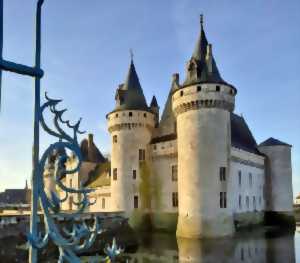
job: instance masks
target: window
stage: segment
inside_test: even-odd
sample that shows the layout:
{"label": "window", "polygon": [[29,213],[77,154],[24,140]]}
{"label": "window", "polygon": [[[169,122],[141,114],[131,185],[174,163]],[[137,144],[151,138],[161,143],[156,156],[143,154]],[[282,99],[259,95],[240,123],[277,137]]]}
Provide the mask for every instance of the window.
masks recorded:
{"label": "window", "polygon": [[183,96],[184,94],[184,92],[182,91],[180,91],[180,96]]}
{"label": "window", "polygon": [[156,144],[154,144],[153,147],[154,150],[158,149],[157,148]]}
{"label": "window", "polygon": [[114,116],[117,118],[118,118],[118,113]]}
{"label": "window", "polygon": [[113,138],[113,143],[117,143],[117,135],[114,135]]}
{"label": "window", "polygon": [[260,195],[259,200],[259,204],[261,207],[262,201],[262,197]]}
{"label": "window", "polygon": [[177,181],[178,179],[178,169],[177,165],[172,165],[172,181]]}
{"label": "window", "polygon": [[220,90],[220,86],[216,86],[216,91],[219,92]]}
{"label": "window", "polygon": [[220,167],[220,181],[225,181],[226,179],[226,167]]}
{"label": "window", "polygon": [[249,185],[251,188],[253,184],[252,175],[253,174],[249,173]]}
{"label": "window", "polygon": [[138,196],[135,195],[134,198],[134,208],[137,209],[138,207]]}
{"label": "window", "polygon": [[102,198],[102,209],[105,209],[105,198]]}
{"label": "window", "polygon": [[135,181],[136,177],[136,170],[133,170],[133,178]]}
{"label": "window", "polygon": [[145,161],[145,149],[139,149],[139,161]]}
{"label": "window", "polygon": [[242,197],[243,196],[239,195],[239,208],[241,211],[242,207]]}
{"label": "window", "polygon": [[197,86],[197,92],[200,92],[201,90],[201,86]]}
{"label": "window", "polygon": [[238,178],[239,186],[243,185],[242,184],[242,173],[240,169],[238,172]]}
{"label": "window", "polygon": [[249,196],[246,196],[246,206],[248,210],[249,208]]}
{"label": "window", "polygon": [[70,179],[70,188],[72,188],[72,179]]}
{"label": "window", "polygon": [[256,199],[254,195],[253,198],[253,209],[256,210]]}
{"label": "window", "polygon": [[178,207],[178,192],[173,192],[172,195],[172,203],[173,207]]}
{"label": "window", "polygon": [[144,115],[145,119],[147,116],[147,114],[145,112]]}
{"label": "window", "polygon": [[226,192],[220,192],[220,208],[226,208],[227,206],[227,199]]}
{"label": "window", "polygon": [[114,168],[113,171],[113,180],[117,180],[117,168]]}
{"label": "window", "polygon": [[129,117],[132,117],[133,116],[132,112],[129,112]]}

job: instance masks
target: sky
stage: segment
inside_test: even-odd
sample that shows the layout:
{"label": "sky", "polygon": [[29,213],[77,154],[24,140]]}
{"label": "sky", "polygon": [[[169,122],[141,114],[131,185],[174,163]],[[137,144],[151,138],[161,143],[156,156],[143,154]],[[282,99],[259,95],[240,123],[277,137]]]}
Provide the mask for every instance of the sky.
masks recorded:
{"label": "sky", "polygon": [[[130,61],[130,48],[134,54],[134,61],[148,104],[155,93],[162,112],[170,87],[172,74],[178,72],[182,81],[185,76],[185,64],[191,56],[199,31],[199,14],[204,14],[205,31],[209,42],[213,44],[213,52],[222,77],[238,89],[235,112],[244,116],[258,143],[272,136],[293,145],[292,154],[294,195],[300,192],[300,46],[300,1],[260,0],[245,1],[227,0],[151,0],[104,1],[96,0],[45,0],[43,12],[42,63],[45,75],[42,81],[42,95],[46,90],[50,97],[64,99],[61,108],[68,108],[65,118],[75,122],[79,117],[83,118],[81,129],[94,134],[95,142],[103,153],[110,153],[110,139],[107,128],[105,115],[113,109],[115,90],[125,79]],[[24,188],[26,178],[30,181],[31,171],[31,153],[33,137],[33,79],[9,73],[3,73],[2,106],[0,116],[0,191],[9,188]],[[4,0],[4,59],[32,66],[34,61],[34,30],[35,0]],[[41,151],[52,142],[41,130]]]}

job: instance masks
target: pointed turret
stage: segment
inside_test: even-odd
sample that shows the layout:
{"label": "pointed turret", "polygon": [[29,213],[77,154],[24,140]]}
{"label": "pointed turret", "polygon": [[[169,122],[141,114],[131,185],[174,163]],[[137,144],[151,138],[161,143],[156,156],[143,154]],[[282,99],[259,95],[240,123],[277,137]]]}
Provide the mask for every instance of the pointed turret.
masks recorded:
{"label": "pointed turret", "polygon": [[187,74],[186,79],[183,86],[187,86],[192,84],[203,83],[220,83],[227,84],[222,78],[217,67],[212,51],[212,45],[208,43],[204,29],[203,22],[203,15],[201,15],[200,26],[201,24],[200,34],[193,53],[191,58],[187,65]]}
{"label": "pointed turret", "polygon": [[150,108],[155,117],[155,128],[157,128],[159,123],[159,109],[160,109],[155,96],[153,96],[150,104]]}
{"label": "pointed turret", "polygon": [[116,97],[117,103],[115,110],[141,110],[148,111],[149,109],[141,86],[139,80],[134,64],[133,59],[131,59],[131,61],[125,83],[120,85],[117,91]]}
{"label": "pointed turret", "polygon": [[195,47],[193,54],[192,53],[192,58],[196,59],[197,60],[205,60],[206,51],[208,43],[205,33],[203,25],[203,15],[201,15],[200,18],[200,26],[201,26],[200,30],[200,34]]}

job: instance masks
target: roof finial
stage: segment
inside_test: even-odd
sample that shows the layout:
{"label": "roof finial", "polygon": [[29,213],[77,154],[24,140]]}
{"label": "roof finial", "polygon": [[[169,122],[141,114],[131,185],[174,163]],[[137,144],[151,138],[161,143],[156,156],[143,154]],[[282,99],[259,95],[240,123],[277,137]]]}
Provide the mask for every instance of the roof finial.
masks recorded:
{"label": "roof finial", "polygon": [[134,56],[133,51],[130,47],[130,52],[131,62],[133,62],[133,58]]}
{"label": "roof finial", "polygon": [[200,14],[200,23],[202,29],[203,27],[203,22],[204,18],[203,14]]}

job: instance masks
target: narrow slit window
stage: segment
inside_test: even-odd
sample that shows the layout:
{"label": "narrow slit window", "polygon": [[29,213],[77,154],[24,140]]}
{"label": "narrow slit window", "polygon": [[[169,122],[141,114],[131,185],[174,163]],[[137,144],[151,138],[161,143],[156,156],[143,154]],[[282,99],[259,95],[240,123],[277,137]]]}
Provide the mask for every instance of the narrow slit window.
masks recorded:
{"label": "narrow slit window", "polygon": [[145,161],[145,149],[139,149],[139,161]]}
{"label": "narrow slit window", "polygon": [[113,143],[117,143],[117,135],[114,135],[113,138]]}
{"label": "narrow slit window", "polygon": [[174,207],[178,207],[178,192],[173,192],[172,195],[172,206]]}
{"label": "narrow slit window", "polygon": [[136,180],[137,175],[136,174],[136,170],[133,170],[133,179]]}
{"label": "narrow slit window", "polygon": [[114,168],[113,171],[113,180],[117,180],[117,168]]}
{"label": "narrow slit window", "polygon": [[226,167],[220,167],[220,181],[226,181]]}
{"label": "narrow slit window", "polygon": [[242,174],[241,170],[239,170],[238,175],[238,181],[240,187],[242,184]]}
{"label": "narrow slit window", "polygon": [[136,194],[134,197],[134,208],[137,209],[139,205],[139,202],[138,197]]}
{"label": "narrow slit window", "polygon": [[177,165],[172,165],[172,181],[177,181],[178,179],[178,169]]}

